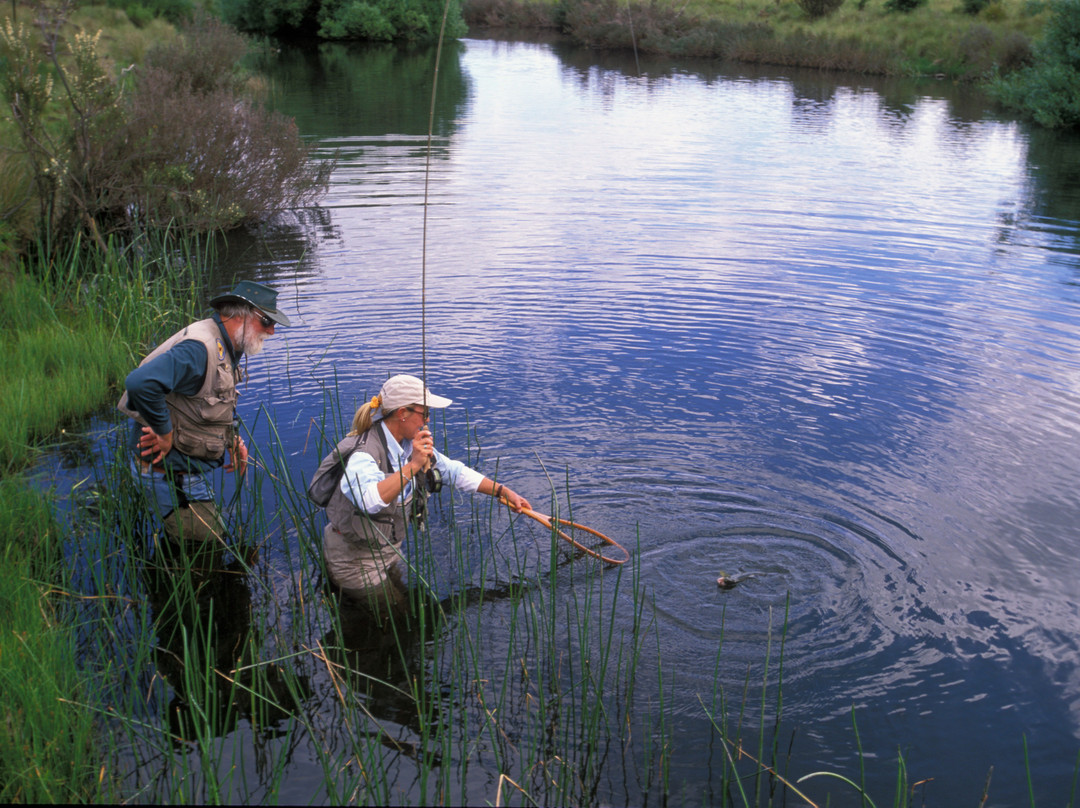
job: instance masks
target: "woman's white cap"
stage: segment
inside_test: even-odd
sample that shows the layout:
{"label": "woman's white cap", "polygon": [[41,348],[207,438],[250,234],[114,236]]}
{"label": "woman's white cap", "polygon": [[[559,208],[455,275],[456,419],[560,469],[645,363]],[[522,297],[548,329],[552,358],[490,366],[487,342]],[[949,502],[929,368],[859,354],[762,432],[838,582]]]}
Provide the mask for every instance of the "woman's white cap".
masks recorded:
{"label": "woman's white cap", "polygon": [[412,405],[422,405],[431,408],[446,408],[452,403],[451,399],[435,395],[423,384],[422,380],[414,376],[405,374],[400,374],[390,377],[382,386],[379,395],[381,409],[385,412]]}

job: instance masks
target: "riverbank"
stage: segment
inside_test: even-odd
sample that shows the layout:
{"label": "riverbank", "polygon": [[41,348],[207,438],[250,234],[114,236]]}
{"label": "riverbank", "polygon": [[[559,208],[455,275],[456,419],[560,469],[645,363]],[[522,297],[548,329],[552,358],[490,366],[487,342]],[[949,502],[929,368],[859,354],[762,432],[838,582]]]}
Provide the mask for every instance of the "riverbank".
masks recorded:
{"label": "riverbank", "polygon": [[642,3],[595,0],[559,4],[547,0],[467,0],[462,7],[470,29],[511,28],[522,30],[560,30],[576,43],[599,49],[635,50],[644,53],[711,58],[739,62],[860,72],[868,74],[933,76],[971,82],[985,79],[995,71],[1009,73],[1025,64],[1049,17],[1049,4],[1040,0],[930,0],[906,12],[895,10],[896,0],[846,0],[830,13],[813,18],[805,9],[810,0],[742,0],[738,2]]}
{"label": "riverbank", "polygon": [[82,702],[88,680],[77,664],[77,630],[71,616],[74,600],[62,549],[66,537],[53,516],[53,495],[39,491],[22,473],[45,445],[62,437],[64,431],[117,396],[119,382],[134,363],[142,345],[186,319],[202,293],[183,258],[142,242],[127,250],[116,249],[104,255],[80,250],[78,245],[51,267],[9,272],[0,291],[0,435],[0,584],[7,621],[0,639],[0,704],[4,705],[0,730],[0,802],[82,802],[108,799],[111,775],[102,767],[96,713]]}

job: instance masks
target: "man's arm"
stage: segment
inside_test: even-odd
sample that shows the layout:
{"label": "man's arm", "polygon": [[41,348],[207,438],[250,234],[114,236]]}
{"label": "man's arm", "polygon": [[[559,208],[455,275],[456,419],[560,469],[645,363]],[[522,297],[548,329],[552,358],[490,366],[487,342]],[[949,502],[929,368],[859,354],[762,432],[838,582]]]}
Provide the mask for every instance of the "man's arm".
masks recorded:
{"label": "man's arm", "polygon": [[185,339],[163,354],[133,370],[125,380],[129,406],[141,415],[149,426],[150,433],[144,435],[139,444],[141,454],[152,463],[158,463],[171,448],[173,427],[164,396],[172,392],[182,395],[193,395],[201,389],[206,374],[207,362],[206,349],[201,342]]}

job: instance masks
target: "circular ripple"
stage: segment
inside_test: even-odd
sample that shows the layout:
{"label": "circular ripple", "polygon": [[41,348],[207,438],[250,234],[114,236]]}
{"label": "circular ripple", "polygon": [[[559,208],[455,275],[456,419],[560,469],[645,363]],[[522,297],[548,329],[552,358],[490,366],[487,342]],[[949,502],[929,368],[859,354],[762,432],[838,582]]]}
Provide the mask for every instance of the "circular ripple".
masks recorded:
{"label": "circular ripple", "polygon": [[[729,671],[759,681],[767,662],[776,669],[782,650],[785,682],[834,671],[879,653],[895,636],[879,613],[901,565],[889,554],[886,542],[866,526],[835,516],[781,511],[728,503],[720,525],[643,553],[640,561],[650,606],[659,624],[665,658],[695,661],[680,668],[696,672],[702,686],[713,679],[717,671]],[[734,576],[750,575],[730,590],[718,586],[715,579],[723,573]]]}

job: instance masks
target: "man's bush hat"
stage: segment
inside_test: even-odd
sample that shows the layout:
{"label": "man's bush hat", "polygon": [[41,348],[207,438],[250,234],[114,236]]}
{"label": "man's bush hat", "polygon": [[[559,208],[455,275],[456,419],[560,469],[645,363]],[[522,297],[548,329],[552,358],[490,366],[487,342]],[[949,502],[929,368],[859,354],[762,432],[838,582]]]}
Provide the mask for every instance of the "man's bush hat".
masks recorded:
{"label": "man's bush hat", "polygon": [[225,303],[240,302],[250,304],[264,313],[278,324],[286,326],[291,325],[288,317],[277,308],[277,292],[269,287],[259,283],[245,280],[238,282],[232,291],[218,295],[210,301],[210,306],[216,308]]}

